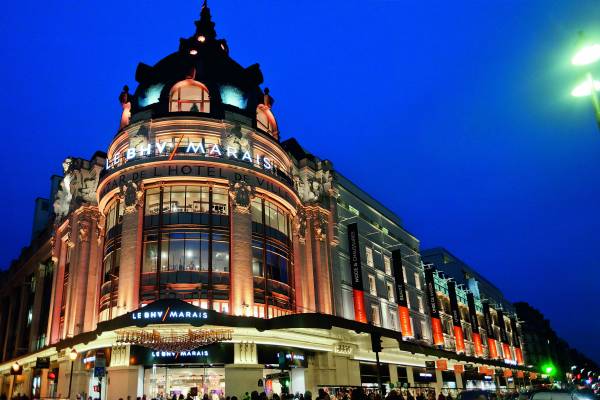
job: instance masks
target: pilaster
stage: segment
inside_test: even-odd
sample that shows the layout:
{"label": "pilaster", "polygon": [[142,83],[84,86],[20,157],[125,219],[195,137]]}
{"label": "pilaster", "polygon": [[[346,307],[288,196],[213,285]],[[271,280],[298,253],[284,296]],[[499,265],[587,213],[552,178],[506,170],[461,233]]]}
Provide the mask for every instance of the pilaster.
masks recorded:
{"label": "pilaster", "polygon": [[253,193],[253,189],[244,181],[234,183],[230,183],[229,191],[230,203],[230,222],[231,242],[230,247],[231,251],[230,260],[230,306],[231,314],[249,316],[253,315],[254,303],[254,292],[252,262],[252,219],[250,211],[251,200]]}
{"label": "pilaster", "polygon": [[143,233],[140,224],[143,217],[143,206],[144,194],[143,189],[133,182],[128,182],[121,190],[125,208],[122,220],[121,243],[121,252],[119,270],[118,292],[117,315],[121,315],[138,308],[139,304],[139,285],[141,261],[141,236]]}

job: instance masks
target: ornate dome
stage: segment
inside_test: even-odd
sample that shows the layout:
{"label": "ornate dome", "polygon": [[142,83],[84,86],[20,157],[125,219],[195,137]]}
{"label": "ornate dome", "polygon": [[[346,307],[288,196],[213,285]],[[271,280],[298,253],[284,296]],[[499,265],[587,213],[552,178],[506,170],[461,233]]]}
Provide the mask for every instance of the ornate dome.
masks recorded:
{"label": "ornate dome", "polygon": [[[268,103],[265,111],[269,118],[261,117],[262,113],[258,111],[265,109],[265,98],[270,98],[266,89],[264,94],[259,85],[264,81],[258,63],[244,68],[230,57],[227,42],[223,39],[218,39],[208,6],[204,0],[199,20],[195,22],[196,28],[194,35],[188,38],[180,39],[179,51],[165,57],[153,66],[142,63],[137,66],[136,79],[139,84],[131,100],[131,122],[164,116],[174,113],[186,115],[197,114],[218,119],[229,119],[232,113],[249,119],[241,118],[243,122],[268,132],[277,137],[276,125]],[[261,121],[270,120],[266,128]]]}

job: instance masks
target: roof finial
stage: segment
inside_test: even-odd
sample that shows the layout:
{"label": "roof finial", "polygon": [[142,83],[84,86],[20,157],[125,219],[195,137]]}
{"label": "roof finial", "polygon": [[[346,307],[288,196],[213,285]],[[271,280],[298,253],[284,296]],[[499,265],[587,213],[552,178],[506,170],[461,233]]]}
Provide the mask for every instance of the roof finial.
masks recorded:
{"label": "roof finial", "polygon": [[207,39],[216,39],[216,32],[214,28],[214,22],[212,22],[210,11],[207,4],[207,0],[203,0],[203,2],[199,20],[195,22],[196,26],[196,36],[201,36]]}

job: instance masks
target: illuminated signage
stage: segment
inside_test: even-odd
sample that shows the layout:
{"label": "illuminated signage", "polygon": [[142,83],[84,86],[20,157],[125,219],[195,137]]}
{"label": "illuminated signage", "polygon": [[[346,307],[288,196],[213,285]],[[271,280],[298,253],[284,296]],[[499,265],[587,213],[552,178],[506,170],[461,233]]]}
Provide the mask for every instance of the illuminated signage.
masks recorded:
{"label": "illuminated signage", "polygon": [[305,360],[305,356],[303,354],[289,353],[284,353],[286,354],[281,353],[277,353],[277,357],[279,358],[283,356],[288,360],[291,361],[303,361]]}
{"label": "illuminated signage", "polygon": [[108,170],[119,166],[129,161],[146,158],[166,156],[172,156],[175,154],[227,159],[241,161],[258,167],[265,170],[273,170],[274,166],[272,159],[266,156],[256,155],[253,157],[250,150],[229,146],[220,145],[215,143],[207,144],[202,141],[190,142],[185,145],[180,146],[178,142],[162,142],[156,141],[156,142],[141,146],[128,148],[120,152],[115,152],[111,158],[107,158],[105,168]]}
{"label": "illuminated signage", "polygon": [[151,356],[155,358],[176,357],[208,357],[209,355],[208,350],[193,350],[189,351],[176,352],[162,351],[152,351]]}
{"label": "illuminated signage", "polygon": [[187,320],[191,319],[196,320],[203,320],[208,318],[208,313],[205,311],[184,311],[168,307],[163,311],[137,311],[132,313],[131,316],[133,320],[156,321],[162,322],[176,320]]}
{"label": "illuminated signage", "polygon": [[419,373],[420,378],[421,377],[428,378],[432,378],[433,376],[433,374],[429,373]]}

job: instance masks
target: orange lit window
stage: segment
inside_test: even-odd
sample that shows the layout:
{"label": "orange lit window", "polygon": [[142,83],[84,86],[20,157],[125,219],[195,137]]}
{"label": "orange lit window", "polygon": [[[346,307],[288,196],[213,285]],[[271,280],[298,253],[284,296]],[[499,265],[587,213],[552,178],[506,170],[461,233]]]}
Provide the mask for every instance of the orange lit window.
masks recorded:
{"label": "orange lit window", "polygon": [[278,134],[277,125],[274,116],[268,107],[260,103],[257,108],[257,128],[262,130],[272,135],[277,138]]}
{"label": "orange lit window", "polygon": [[187,79],[174,85],[170,94],[170,112],[201,112],[206,113],[210,112],[210,99],[209,92],[205,85],[192,79]]}

